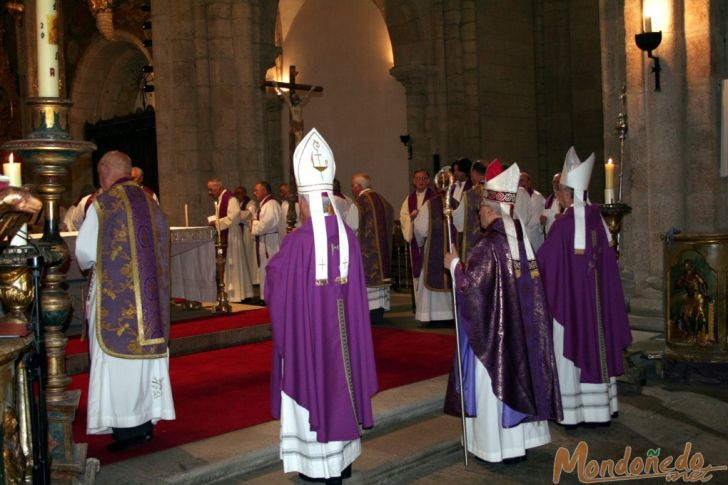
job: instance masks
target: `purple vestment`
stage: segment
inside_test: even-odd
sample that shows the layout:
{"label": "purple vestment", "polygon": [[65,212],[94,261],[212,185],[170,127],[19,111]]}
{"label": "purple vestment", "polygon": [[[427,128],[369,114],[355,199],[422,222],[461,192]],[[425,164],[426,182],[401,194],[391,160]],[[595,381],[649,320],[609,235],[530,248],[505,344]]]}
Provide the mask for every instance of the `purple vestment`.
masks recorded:
{"label": "purple vestment", "polygon": [[[470,258],[464,270],[460,265],[456,271],[456,291],[463,362],[466,414],[475,417],[475,370],[473,366],[473,356],[477,357],[488,371],[494,395],[504,403],[502,419],[502,427],[512,427],[524,421],[536,421],[562,418],[561,398],[553,349],[551,320],[547,310],[542,283],[539,278],[532,278],[530,272],[524,271],[520,278],[516,278],[502,219],[497,219],[488,228],[483,236],[472,249]],[[455,357],[449,380],[445,404],[445,413],[460,415],[459,389]],[[519,230],[519,246],[522,265],[528,265],[525,247]]]}
{"label": "purple vestment", "polygon": [[564,212],[563,216],[555,220],[545,241],[537,253],[538,265],[543,279],[550,311],[553,316],[564,328],[564,357],[572,361],[581,371],[581,383],[607,383],[610,377],[622,375],[623,371],[622,352],[632,340],[615,251],[609,244],[598,206],[587,206],[585,215],[586,229],[586,248],[584,254],[576,255],[574,248],[574,210],[570,208]]}
{"label": "purple vestment", "polygon": [[443,211],[443,198],[439,196],[435,196],[430,199],[428,206],[429,208],[429,222],[427,238],[424,249],[423,268],[424,275],[421,279],[427,289],[440,292],[451,291],[450,279],[443,265],[444,257],[445,253],[449,251],[446,233],[447,229],[447,223]]}
{"label": "purple vestment", "polygon": [[349,245],[349,269],[348,282],[343,285],[335,282],[339,274],[338,230],[335,216],[326,217],[329,253],[328,266],[328,284],[316,287],[313,227],[310,219],[284,239],[279,251],[269,261],[266,269],[265,296],[272,322],[273,360],[271,383],[272,416],[280,418],[281,390],[309,412],[310,430],[316,432],[318,442],[352,440],[360,437],[360,425],[366,428],[374,426],[371,399],[377,390],[377,383],[367,297],[359,245],[352,231],[346,228]]}
{"label": "purple vestment", "polygon": [[550,209],[553,204],[556,200],[555,193],[552,192],[545,200],[544,205],[544,209]]}
{"label": "purple vestment", "polygon": [[[221,219],[227,217],[228,206],[230,200],[233,196],[228,190],[223,189],[218,206],[217,217]],[[229,229],[223,229],[220,231],[221,239],[223,244],[227,245]],[[224,251],[226,254],[226,245]]]}
{"label": "purple vestment", "polygon": [[359,224],[357,232],[360,245],[367,287],[389,287],[391,283],[391,245],[393,229],[393,208],[385,198],[374,191],[368,190],[359,194],[354,201],[357,207],[359,216]]}
{"label": "purple vestment", "polygon": [[94,203],[98,215],[99,225],[96,266],[96,329],[100,346],[107,354],[124,358],[149,358],[166,356],[169,333],[169,228],[166,218],[157,204],[133,181],[125,178],[118,181],[107,191],[95,198]]}
{"label": "purple vestment", "polygon": [[[422,267],[422,258],[416,238],[412,237],[410,241],[410,255],[412,271],[412,275],[415,279],[419,277]],[[417,204],[417,192],[413,191],[408,197],[408,210],[410,214],[414,211],[418,209]],[[436,194],[428,185],[423,198],[423,205]]]}

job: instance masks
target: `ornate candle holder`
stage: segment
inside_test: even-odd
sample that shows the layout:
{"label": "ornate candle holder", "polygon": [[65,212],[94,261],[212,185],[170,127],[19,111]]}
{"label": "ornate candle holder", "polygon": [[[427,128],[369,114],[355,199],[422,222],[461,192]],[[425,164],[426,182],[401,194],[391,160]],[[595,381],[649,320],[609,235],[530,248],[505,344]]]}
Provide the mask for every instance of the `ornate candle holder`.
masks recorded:
{"label": "ornate candle holder", "polygon": [[617,202],[610,204],[605,204],[601,206],[601,213],[612,236],[613,241],[615,241],[615,246],[617,253],[617,257],[619,257],[619,247],[620,233],[622,224],[622,220],[624,216],[631,213],[632,209],[630,206],[622,202]]}
{"label": "ornate candle holder", "polygon": [[225,288],[224,276],[226,263],[226,254],[227,244],[222,241],[221,233],[217,230],[215,238],[216,262],[217,302],[215,308],[215,313],[230,313],[232,310]]}
{"label": "ornate candle holder", "polygon": [[30,270],[25,267],[20,267],[10,270],[0,271],[0,298],[7,313],[0,318],[0,330],[3,335],[14,335],[22,337],[29,335],[28,319],[24,312],[33,299],[34,295]]}
{"label": "ornate candle holder", "polygon": [[39,97],[27,100],[31,113],[32,132],[27,139],[13,140],[4,144],[3,150],[19,153],[25,162],[32,164],[37,182],[35,188],[38,196],[43,202],[45,218],[43,236],[38,244],[45,249],[44,253],[56,255],[55,259],[46,261],[45,271],[40,298],[40,318],[43,325],[48,374],[46,396],[49,419],[49,441],[56,445],[50,450],[53,458],[52,472],[55,479],[70,479],[83,471],[85,467],[86,444],[74,444],[72,426],[80,396],[80,390],[67,391],[66,387],[71,382],[65,371],[65,349],[67,341],[62,329],[71,311],[71,299],[62,286],[65,279],[65,267],[69,257],[69,251],[59,232],[59,202],[64,191],[70,165],[80,154],[95,150],[96,146],[91,142],[73,140],[68,129],[68,113],[72,101],[58,98]]}

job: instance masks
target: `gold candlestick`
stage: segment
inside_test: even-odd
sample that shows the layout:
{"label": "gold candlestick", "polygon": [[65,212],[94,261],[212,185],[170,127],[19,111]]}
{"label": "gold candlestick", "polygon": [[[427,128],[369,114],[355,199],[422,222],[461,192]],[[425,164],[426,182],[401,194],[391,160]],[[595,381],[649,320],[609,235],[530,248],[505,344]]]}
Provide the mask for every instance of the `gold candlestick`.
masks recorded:
{"label": "gold candlestick", "polygon": [[232,310],[225,288],[224,278],[226,262],[226,254],[227,244],[222,241],[221,231],[217,230],[216,233],[215,245],[216,253],[216,272],[217,294],[217,302],[215,308],[215,312],[220,313],[230,313]]}

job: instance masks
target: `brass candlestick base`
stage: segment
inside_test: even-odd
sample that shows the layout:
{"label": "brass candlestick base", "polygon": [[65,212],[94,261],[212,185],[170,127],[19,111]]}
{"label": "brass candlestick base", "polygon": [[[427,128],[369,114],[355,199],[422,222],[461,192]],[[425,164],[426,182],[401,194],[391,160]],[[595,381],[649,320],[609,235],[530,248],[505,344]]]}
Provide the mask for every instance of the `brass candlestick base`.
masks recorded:
{"label": "brass candlestick base", "polygon": [[32,280],[29,269],[25,267],[20,267],[11,270],[0,272],[0,298],[7,313],[0,318],[0,335],[9,336],[18,336],[23,337],[29,335],[28,320],[24,312],[33,299],[34,294],[32,286]]}
{"label": "brass candlestick base", "polygon": [[215,238],[216,259],[216,272],[217,294],[217,302],[215,308],[215,313],[231,313],[232,309],[225,289],[224,277],[226,261],[226,254],[227,244],[222,242],[221,235],[218,231]]}
{"label": "brass candlestick base", "polygon": [[51,466],[51,473],[54,481],[64,480],[71,476],[83,475],[86,461],[86,447],[74,442],[72,425],[80,395],[79,391],[67,391],[66,387],[70,381],[65,369],[65,348],[67,341],[63,333],[63,328],[70,314],[71,306],[70,298],[63,286],[65,275],[64,263],[68,261],[69,251],[59,232],[59,203],[66,186],[69,167],[80,154],[95,150],[96,146],[91,142],[73,140],[69,130],[68,118],[71,101],[67,99],[41,97],[28,99],[31,117],[32,133],[25,139],[9,141],[3,145],[3,150],[19,153],[25,162],[32,164],[35,177],[35,190],[42,201],[45,216],[43,236],[39,244],[45,249],[44,254],[55,254],[57,258],[45,261],[45,268],[40,295],[40,319],[43,325],[47,364],[47,383],[45,391],[48,404],[48,426],[53,458]]}
{"label": "brass candlestick base", "polygon": [[601,213],[605,221],[615,243],[615,248],[617,253],[617,257],[619,257],[619,242],[622,220],[624,216],[631,213],[631,206],[621,202],[616,202],[611,204],[605,204],[601,206]]}

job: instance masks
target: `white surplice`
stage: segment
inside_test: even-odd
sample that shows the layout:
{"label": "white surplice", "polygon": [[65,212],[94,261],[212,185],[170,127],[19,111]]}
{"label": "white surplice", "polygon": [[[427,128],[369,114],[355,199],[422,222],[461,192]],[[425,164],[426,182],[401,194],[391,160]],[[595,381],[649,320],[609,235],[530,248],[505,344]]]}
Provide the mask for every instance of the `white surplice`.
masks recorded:
{"label": "white surplice", "polygon": [[545,226],[545,233],[547,237],[551,227],[551,226],[555,220],[557,214],[561,214],[561,207],[558,199],[554,198],[553,202],[549,208],[544,208],[541,214],[546,217]]}
{"label": "white surplice", "polygon": [[[254,295],[250,273],[248,269],[248,262],[244,251],[242,230],[240,226],[240,218],[241,210],[238,200],[234,197],[229,198],[226,214],[215,214],[219,219],[219,227],[220,231],[228,229],[226,264],[224,276],[225,288],[229,299],[234,302],[239,302]],[[217,199],[218,212],[223,195],[228,191],[224,189]]]}
{"label": "white surplice", "polygon": [[[86,318],[89,323],[90,369],[87,416],[87,434],[107,434],[112,432],[112,428],[127,428],[137,426],[149,421],[155,423],[160,420],[175,420],[175,413],[169,374],[169,357],[144,359],[127,359],[115,357],[105,353],[97,342],[96,327],[96,274],[94,270],[86,306]],[[75,256],[81,269],[85,270],[94,268],[97,256],[98,228],[98,218],[95,207],[91,206],[80,229],[76,242]]]}
{"label": "white surplice", "polygon": [[581,370],[570,360],[563,355],[564,329],[562,325],[554,319],[553,324],[553,331],[554,351],[557,367],[563,407],[564,418],[560,423],[566,425],[575,425],[583,422],[588,423],[600,423],[609,422],[613,413],[618,411],[617,385],[615,376],[610,378],[608,383],[581,383],[580,378]]}
{"label": "white surplice", "polygon": [[[409,201],[409,195],[403,202],[400,210],[400,214],[399,218],[404,240],[409,244],[414,236],[414,221],[410,218]],[[417,201],[416,210],[421,210],[427,190],[426,189],[421,192],[416,192]],[[413,283],[413,288],[417,289],[418,283],[418,276],[412,275]],[[420,255],[423,256],[423,251],[420,247]]]}
{"label": "white surplice", "polygon": [[240,224],[242,232],[243,248],[245,257],[247,261],[247,268],[250,276],[250,280],[253,285],[259,284],[259,273],[255,245],[255,238],[251,235],[250,224],[255,216],[257,209],[257,202],[251,199],[245,207],[241,207],[240,218]]}
{"label": "white surplice", "polygon": [[489,462],[500,462],[506,459],[518,457],[525,455],[527,449],[547,444],[551,441],[548,421],[526,422],[510,428],[504,428],[502,424],[503,402],[493,393],[491,378],[486,368],[478,358],[473,356],[475,367],[475,387],[477,416],[473,418],[466,418],[466,426],[468,442],[468,450],[478,457]]}
{"label": "white surplice", "polygon": [[281,390],[281,415],[280,419],[281,427],[280,436],[281,440],[280,457],[284,466],[284,473],[298,472],[313,478],[328,478],[340,476],[343,470],[355,460],[361,453],[361,444],[359,438],[348,441],[332,441],[325,443],[318,442],[316,432],[310,430],[308,410],[298,404]]}
{"label": "white surplice", "polygon": [[280,204],[269,195],[261,201],[257,211],[256,217],[252,222],[251,233],[254,237],[258,236],[257,249],[259,265],[260,298],[264,299],[265,268],[269,259],[277,252],[280,246],[280,236],[279,232],[280,222],[282,217]]}
{"label": "white surplice", "polygon": [[[413,231],[422,256],[422,272],[418,281],[416,281],[415,294],[416,310],[414,319],[424,322],[443,320],[450,320],[454,318],[453,310],[452,295],[452,291],[434,291],[427,288],[422,278],[424,275],[424,269],[427,262],[425,259],[425,252],[426,240],[428,235],[430,220],[429,216],[430,206],[430,202],[426,201],[422,207],[414,221],[413,227]],[[434,261],[430,264],[438,264],[444,267],[444,260],[442,261]]]}
{"label": "white surplice", "polygon": [[544,209],[545,199],[541,193],[535,190],[534,189],[530,195],[531,209],[531,217],[527,227],[528,235],[534,251],[537,251],[543,243],[544,239],[543,225],[541,223],[540,216]]}

